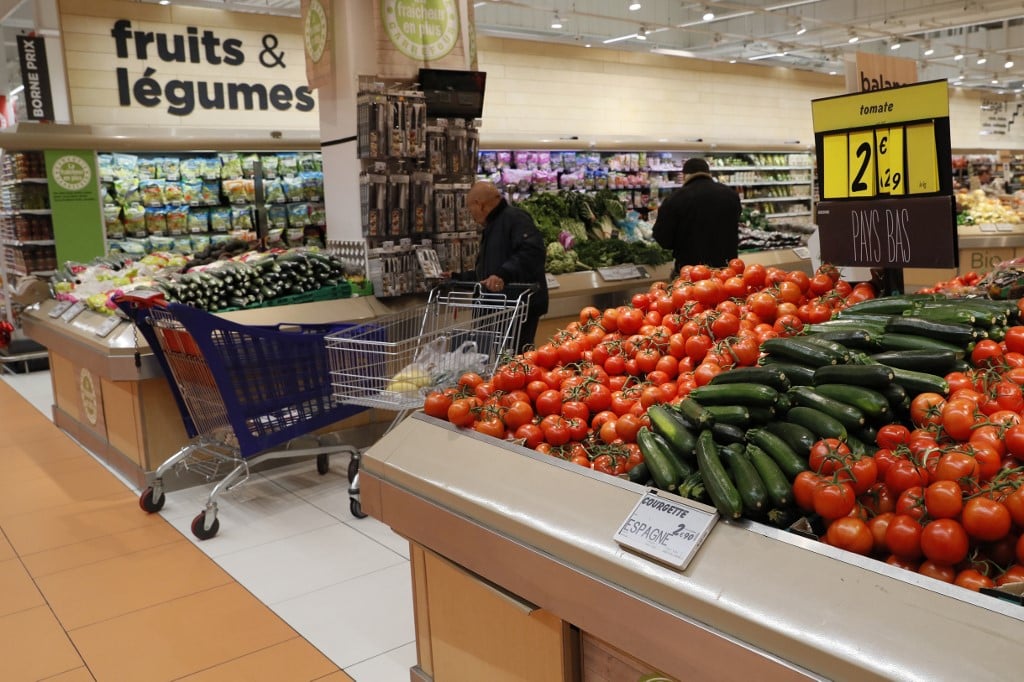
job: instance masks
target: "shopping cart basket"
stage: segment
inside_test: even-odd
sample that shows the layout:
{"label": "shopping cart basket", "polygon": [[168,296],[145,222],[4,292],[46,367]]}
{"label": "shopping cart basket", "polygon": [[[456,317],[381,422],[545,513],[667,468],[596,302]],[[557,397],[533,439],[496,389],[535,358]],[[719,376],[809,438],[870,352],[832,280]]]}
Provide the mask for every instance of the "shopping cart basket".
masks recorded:
{"label": "shopping cart basket", "polygon": [[324,379],[330,369],[323,339],[328,333],[346,328],[346,323],[314,324],[240,325],[192,307],[147,297],[122,295],[116,304],[133,322],[149,344],[164,371],[191,440],[149,475],[149,484],[140,496],[140,505],[146,512],[158,512],[166,502],[163,477],[178,466],[213,480],[224,469],[230,468],[211,490],[204,509],[191,523],[192,534],[203,541],[218,533],[217,495],[244,482],[252,466],[270,459],[316,456],[318,473],[327,473],[329,454],[344,452],[356,453],[358,449],[347,445],[305,447],[296,439],[333,424],[366,408],[333,401],[331,383]]}
{"label": "shopping cart basket", "polygon": [[[356,405],[398,412],[388,430],[411,412],[422,407],[426,393],[435,388],[454,384],[460,374],[470,370],[489,377],[508,354],[514,353],[531,295],[536,288],[532,285],[506,284],[506,293],[485,292],[479,283],[447,282],[431,290],[426,304],[329,333],[325,336],[334,397],[341,404]],[[358,469],[361,455],[357,453],[350,461],[348,473],[350,504],[353,515],[362,516],[359,498]]]}

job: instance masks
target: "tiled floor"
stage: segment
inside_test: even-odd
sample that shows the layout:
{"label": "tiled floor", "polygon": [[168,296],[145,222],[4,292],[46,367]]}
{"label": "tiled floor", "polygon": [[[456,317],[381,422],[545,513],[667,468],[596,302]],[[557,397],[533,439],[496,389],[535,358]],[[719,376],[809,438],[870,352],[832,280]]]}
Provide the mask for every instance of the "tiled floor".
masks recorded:
{"label": "tiled floor", "polygon": [[0,461],[0,531],[0,680],[118,681],[139,679],[204,681],[297,680],[392,682],[409,679],[409,668],[416,663],[407,543],[373,518],[355,519],[349,514],[344,457],[333,458],[330,473],[319,477],[312,461],[294,463],[253,475],[246,484],[219,498],[220,534],[207,542],[196,541],[188,527],[204,505],[205,486],[170,492],[159,516],[142,514],[133,491],[49,422],[52,395],[48,372],[2,377],[23,399],[0,383]]}

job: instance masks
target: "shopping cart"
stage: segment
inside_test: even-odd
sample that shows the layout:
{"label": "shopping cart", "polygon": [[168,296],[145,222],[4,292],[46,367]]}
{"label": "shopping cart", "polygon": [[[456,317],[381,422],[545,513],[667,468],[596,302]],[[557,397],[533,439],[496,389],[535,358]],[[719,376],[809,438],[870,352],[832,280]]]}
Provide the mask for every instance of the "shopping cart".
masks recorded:
{"label": "shopping cart", "polygon": [[160,511],[166,500],[163,479],[169,471],[181,468],[213,481],[224,470],[228,471],[210,491],[204,510],[193,519],[190,530],[202,541],[218,533],[217,496],[244,483],[254,465],[272,459],[315,456],[319,474],[327,473],[330,454],[358,451],[350,445],[322,445],[310,434],[366,409],[360,406],[333,401],[331,384],[324,379],[329,369],[324,339],[327,334],[347,327],[344,323],[319,324],[241,325],[186,305],[168,303],[158,296],[126,295],[115,301],[148,342],[165,374],[191,440],[148,475],[148,485],[140,496],[140,507],[149,513]]}
{"label": "shopping cart", "polygon": [[[515,349],[535,285],[507,284],[503,293],[487,292],[477,283],[445,282],[430,291],[426,304],[329,333],[325,337],[334,397],[339,404],[354,405],[397,412],[388,431],[413,411],[422,407],[426,393],[435,388],[454,384],[462,373],[472,371],[488,377]],[[358,472],[361,454],[356,452],[350,461],[348,469],[350,508],[354,516],[361,517]]]}

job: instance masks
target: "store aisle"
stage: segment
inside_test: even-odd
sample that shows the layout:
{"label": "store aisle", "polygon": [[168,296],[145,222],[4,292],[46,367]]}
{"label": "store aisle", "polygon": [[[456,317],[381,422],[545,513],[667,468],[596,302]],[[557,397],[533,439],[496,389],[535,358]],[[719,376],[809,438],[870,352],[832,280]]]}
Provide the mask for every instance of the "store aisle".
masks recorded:
{"label": "store aisle", "polygon": [[0,484],[0,639],[12,654],[0,658],[1,680],[106,680],[145,679],[390,681],[407,678],[415,657],[408,544],[374,519],[353,519],[349,513],[344,470],[348,458],[338,457],[326,477],[317,475],[314,462],[297,462],[259,474],[220,500],[221,533],[209,542],[196,542],[187,527],[205,502],[206,486],[171,492],[161,515],[146,515],[137,508],[137,494],[47,420],[51,398],[48,372],[4,377],[0,385],[0,422],[4,437],[0,452],[5,468]]}

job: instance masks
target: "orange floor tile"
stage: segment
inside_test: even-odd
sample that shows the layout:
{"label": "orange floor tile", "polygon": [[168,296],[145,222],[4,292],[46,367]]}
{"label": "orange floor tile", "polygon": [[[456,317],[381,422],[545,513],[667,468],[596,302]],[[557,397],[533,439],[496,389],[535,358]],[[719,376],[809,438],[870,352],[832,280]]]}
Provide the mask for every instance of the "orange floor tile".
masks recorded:
{"label": "orange floor tile", "polygon": [[136,679],[198,682],[275,681],[352,681],[341,670],[159,516],[139,513],[135,494],[7,385],[0,381],[0,419],[3,441],[0,451],[0,633],[5,655],[0,656],[0,681],[117,682]]}

